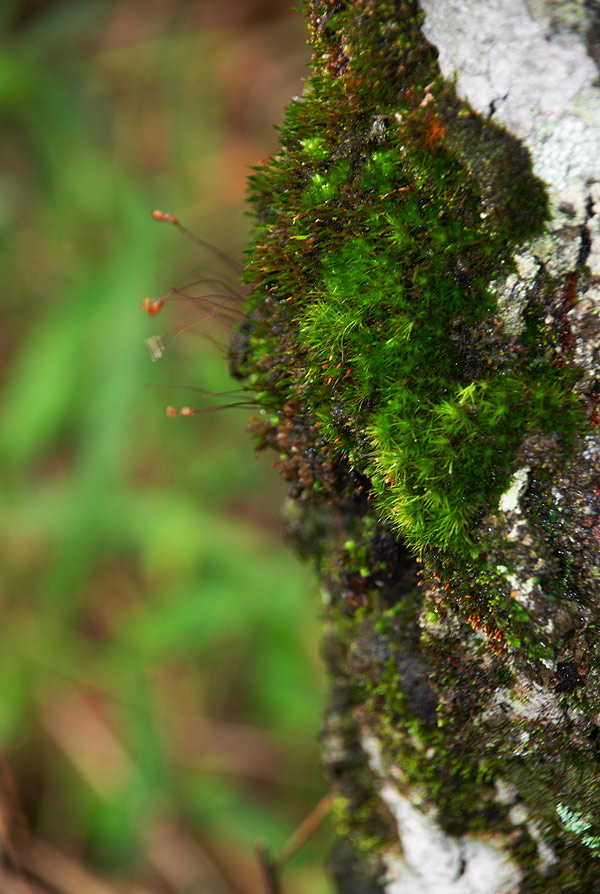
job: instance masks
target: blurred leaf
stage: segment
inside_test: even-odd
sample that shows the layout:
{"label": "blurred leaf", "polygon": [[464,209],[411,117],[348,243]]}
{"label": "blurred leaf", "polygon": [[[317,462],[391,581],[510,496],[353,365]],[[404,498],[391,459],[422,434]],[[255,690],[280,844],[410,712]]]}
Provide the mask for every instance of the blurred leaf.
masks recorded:
{"label": "blurred leaf", "polygon": [[0,407],[0,456],[9,463],[24,465],[46,448],[64,421],[68,406],[77,386],[77,379],[74,372],[79,366],[87,313],[86,306],[78,302],[71,302],[60,316],[49,318],[32,332],[28,344],[24,346],[14,367]]}
{"label": "blurred leaf", "polygon": [[267,843],[275,850],[280,847],[291,833],[292,829],[290,822],[261,807],[227,779],[206,774],[197,774],[196,778],[189,780],[189,808],[193,813],[194,820],[207,826],[213,839],[221,838],[226,841],[233,839],[244,841],[249,849],[257,842]]}

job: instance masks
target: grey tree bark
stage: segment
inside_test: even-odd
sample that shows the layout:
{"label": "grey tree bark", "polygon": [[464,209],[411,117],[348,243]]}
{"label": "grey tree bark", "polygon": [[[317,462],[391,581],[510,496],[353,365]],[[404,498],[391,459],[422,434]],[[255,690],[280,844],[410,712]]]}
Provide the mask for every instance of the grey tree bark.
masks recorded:
{"label": "grey tree bark", "polygon": [[[504,686],[485,682],[494,656],[478,653],[479,630],[473,636],[451,609],[431,624],[421,609],[418,626],[432,640],[447,639],[456,644],[455,683],[449,685],[424,665],[422,672],[433,684],[442,703],[461,714],[469,731],[461,731],[453,747],[468,754],[475,736],[487,750],[506,754],[506,774],[499,768],[490,781],[489,810],[497,810],[498,831],[486,827],[484,834],[452,834],[452,823],[423,793],[422,784],[386,753],[389,744],[359,707],[352,710],[358,762],[363,757],[392,828],[389,842],[379,853],[386,873],[380,887],[390,894],[504,894],[527,891],[564,892],[600,891],[600,821],[598,742],[599,706],[598,644],[600,561],[600,442],[595,428],[577,444],[576,453],[566,467],[553,468],[545,483],[555,522],[539,516],[537,474],[548,458],[544,445],[522,445],[522,459],[511,484],[488,519],[511,554],[512,573],[505,578],[509,593],[535,620],[550,650],[534,662],[515,654],[512,680]],[[518,335],[523,329],[523,305],[541,267],[563,285],[547,310],[547,325],[563,337],[555,351],[566,353],[582,374],[576,386],[596,423],[600,376],[600,91],[598,83],[600,7],[595,4],[514,0],[420,0],[424,12],[423,33],[439,53],[439,67],[446,78],[455,78],[457,91],[476,111],[502,125],[529,150],[536,175],[547,185],[551,201],[551,226],[517,256],[517,271],[498,284],[499,305],[506,327]],[[560,600],[549,592],[562,568],[569,567],[569,586]],[[507,568],[506,549],[501,546],[487,558],[501,573]],[[441,596],[435,581],[430,581],[425,599],[429,606]],[[356,883],[356,890],[377,890],[376,876]],[[350,891],[353,883],[341,871],[339,890]],[[476,697],[464,690],[475,674]],[[432,746],[428,758],[435,776],[436,749]],[[338,745],[335,732],[327,741],[335,756]],[[333,708],[333,728],[343,721]],[[339,757],[328,758],[339,770]]]}
{"label": "grey tree bark", "polygon": [[[600,5],[594,0],[425,0],[391,3],[330,1],[311,5],[316,68],[322,80],[307,95],[360,70],[360,38],[351,29],[372,28],[377,52],[386,59],[407,38],[426,47],[462,106],[444,105],[442,80],[405,88],[397,108],[364,110],[370,125],[331,150],[335,158],[349,157],[354,172],[372,150],[417,114],[427,129],[424,145],[434,159],[439,141],[480,186],[483,218],[519,175],[505,159],[488,184],[487,171],[499,162],[486,156],[488,133],[510,135],[512,159],[525,152],[534,176],[545,184],[549,205],[546,227],[522,242],[488,285],[496,306],[471,332],[450,336],[461,362],[461,402],[490,369],[510,370],[525,357],[534,376],[537,361],[549,364],[578,405],[582,420],[566,448],[560,405],[544,430],[523,430],[510,457],[510,477],[483,510],[469,517],[470,552],[420,537],[381,508],[397,483],[390,474],[377,489],[376,437],[359,426],[362,406],[351,413],[340,389],[331,406],[326,441],[316,443],[314,432],[326,417],[315,394],[331,382],[332,357],[317,358],[328,379],[322,386],[312,374],[306,338],[309,318],[288,310],[296,296],[280,270],[303,250],[297,278],[308,277],[311,307],[322,286],[309,276],[311,230],[290,236],[285,228],[310,214],[308,192],[296,208],[291,184],[283,211],[269,174],[255,182],[259,260],[249,278],[257,287],[248,320],[232,344],[231,367],[240,378],[251,376],[270,415],[254,425],[262,446],[275,446],[283,455],[283,473],[293,483],[287,525],[301,552],[315,562],[321,578],[327,628],[324,651],[333,688],[323,738],[323,756],[336,798],[339,838],[331,863],[339,891],[397,894],[504,894],[600,891],[600,328]],[[322,189],[316,228],[328,226],[331,198],[315,175],[319,136],[295,143],[301,100],[273,167],[312,177],[311,190]],[[332,430],[357,445],[332,463],[316,457],[316,450],[335,450]],[[345,201],[355,214],[358,174],[337,207],[331,239],[337,238]],[[400,87],[417,54],[408,49],[394,69]],[[489,440],[502,462],[505,442]],[[343,95],[361,95],[354,80]],[[353,239],[364,236],[353,218]],[[453,488],[451,463],[447,471],[449,495]],[[325,483],[307,496],[315,478]]]}

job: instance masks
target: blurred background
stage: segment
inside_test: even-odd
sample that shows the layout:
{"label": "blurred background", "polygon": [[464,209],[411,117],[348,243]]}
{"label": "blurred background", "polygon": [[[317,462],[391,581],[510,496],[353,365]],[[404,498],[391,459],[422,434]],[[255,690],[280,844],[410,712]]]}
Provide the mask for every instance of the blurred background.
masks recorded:
{"label": "blurred background", "polygon": [[[325,794],[317,756],[325,684],[318,654],[319,604],[313,576],[282,543],[279,510],[285,491],[271,465],[276,456],[255,459],[246,428],[251,409],[229,409],[182,418],[165,418],[164,407],[230,402],[233,398],[206,399],[197,388],[219,393],[232,389],[223,354],[230,333],[205,302],[174,296],[157,316],[143,315],[139,302],[200,279],[220,279],[185,289],[186,294],[226,293],[238,291],[232,266],[186,239],[175,228],[150,218],[153,207],[171,212],[202,238],[239,262],[249,228],[243,207],[248,169],[274,150],[285,103],[300,92],[309,54],[305,22],[287,0],[1,0],[0,13],[0,222],[2,275],[0,305],[0,744],[0,893],[50,891],[71,894],[272,894],[253,848],[260,841],[273,857]],[[332,837],[326,820],[284,867],[284,894],[321,894],[330,890],[321,868]],[[158,334],[167,346],[163,358],[154,363],[143,342]]]}

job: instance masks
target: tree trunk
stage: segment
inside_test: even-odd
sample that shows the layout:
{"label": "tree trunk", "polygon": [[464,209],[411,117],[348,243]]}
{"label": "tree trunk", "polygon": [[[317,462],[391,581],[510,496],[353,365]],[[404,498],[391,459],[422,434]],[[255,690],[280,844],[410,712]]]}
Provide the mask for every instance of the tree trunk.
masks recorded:
{"label": "tree trunk", "polygon": [[250,182],[256,234],[248,257],[249,315],[231,342],[231,367],[256,395],[262,412],[252,422],[259,449],[271,445],[281,454],[280,471],[291,484],[288,532],[320,573],[327,626],[325,650],[333,686],[323,740],[323,755],[336,797],[339,838],[331,863],[339,891],[414,894],[600,891],[600,413],[600,93],[597,68],[600,8],[595,0],[387,0],[315,0],[309,10],[314,65],[303,94],[292,102],[281,133],[281,151],[258,169]]}

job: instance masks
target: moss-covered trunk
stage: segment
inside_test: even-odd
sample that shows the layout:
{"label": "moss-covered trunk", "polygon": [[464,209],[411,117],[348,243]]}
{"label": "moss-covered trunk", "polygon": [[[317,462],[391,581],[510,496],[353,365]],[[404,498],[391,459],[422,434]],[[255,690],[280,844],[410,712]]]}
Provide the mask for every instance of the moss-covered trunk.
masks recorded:
{"label": "moss-covered trunk", "polygon": [[340,839],[331,861],[340,892],[414,892],[418,894],[600,891],[600,421],[600,96],[597,67],[600,12],[596,3],[510,0],[320,0],[309,8],[314,67],[302,96],[292,101],[281,134],[281,148],[251,179],[256,234],[247,258],[248,316],[231,343],[231,369],[256,394],[263,411],[252,422],[259,449],[273,446],[281,456],[280,470],[291,485],[288,531],[319,571],[326,610],[325,654],[333,682],[322,751],[335,793]]}

